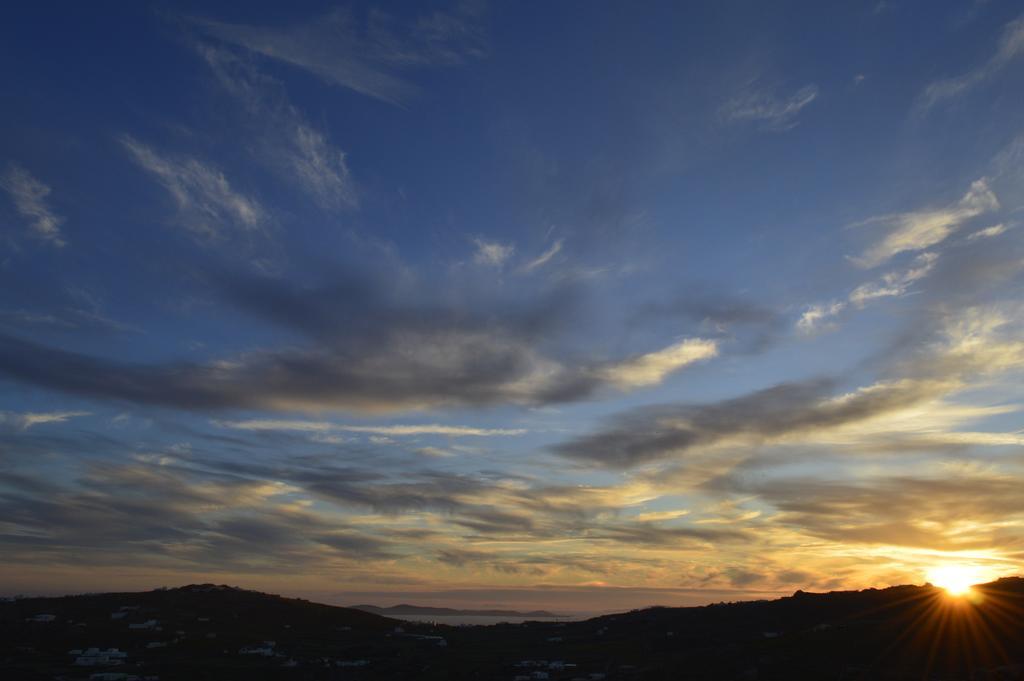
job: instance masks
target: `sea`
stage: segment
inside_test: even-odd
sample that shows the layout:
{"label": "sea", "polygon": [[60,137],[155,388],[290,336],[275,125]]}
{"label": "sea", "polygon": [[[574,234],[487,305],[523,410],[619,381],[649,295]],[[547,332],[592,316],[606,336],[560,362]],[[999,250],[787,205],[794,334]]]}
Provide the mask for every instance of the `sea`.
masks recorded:
{"label": "sea", "polygon": [[478,615],[390,615],[386,616],[407,621],[432,623],[455,626],[486,626],[505,623],[518,624],[527,621],[532,621],[552,623],[578,621],[589,618],[588,614],[571,615],[563,617],[525,617]]}

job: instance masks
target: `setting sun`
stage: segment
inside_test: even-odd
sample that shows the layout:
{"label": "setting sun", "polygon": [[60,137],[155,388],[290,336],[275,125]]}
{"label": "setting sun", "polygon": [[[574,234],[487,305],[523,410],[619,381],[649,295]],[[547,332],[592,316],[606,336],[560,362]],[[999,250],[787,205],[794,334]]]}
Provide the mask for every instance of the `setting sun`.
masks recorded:
{"label": "setting sun", "polygon": [[927,574],[928,581],[935,585],[944,589],[951,595],[958,596],[967,594],[971,589],[972,585],[982,582],[986,579],[981,568],[968,565],[942,565],[929,570]]}

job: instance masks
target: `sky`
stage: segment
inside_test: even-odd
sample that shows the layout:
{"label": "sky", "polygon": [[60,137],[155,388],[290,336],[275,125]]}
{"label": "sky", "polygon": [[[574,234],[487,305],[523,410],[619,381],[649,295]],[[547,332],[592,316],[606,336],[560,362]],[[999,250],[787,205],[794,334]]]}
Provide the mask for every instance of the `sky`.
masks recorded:
{"label": "sky", "polygon": [[1021,573],[1024,553],[1024,13],[1011,1],[519,3],[468,0],[454,3],[22,3],[4,8],[0,43],[0,591],[13,594],[124,590],[212,581],[341,604],[364,602],[603,611],[923,582],[936,566],[966,565],[980,580]]}

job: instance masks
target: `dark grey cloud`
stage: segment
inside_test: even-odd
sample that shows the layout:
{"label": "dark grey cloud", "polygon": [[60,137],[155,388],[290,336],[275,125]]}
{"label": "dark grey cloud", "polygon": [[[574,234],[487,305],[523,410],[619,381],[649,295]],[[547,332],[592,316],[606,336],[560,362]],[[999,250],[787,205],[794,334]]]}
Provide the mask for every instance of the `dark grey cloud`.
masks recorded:
{"label": "dark grey cloud", "polygon": [[569,330],[582,304],[582,292],[577,286],[560,284],[514,299],[501,298],[490,291],[484,293],[438,290],[436,282],[422,281],[396,271],[375,274],[358,267],[350,267],[341,273],[327,264],[330,271],[319,284],[306,285],[277,278],[218,273],[207,275],[208,282],[213,291],[230,305],[264,322],[296,332],[304,337],[333,345],[344,344],[371,346],[387,341],[390,336],[410,334],[426,335],[454,332],[460,335],[489,334],[508,336],[521,341],[541,341]]}
{"label": "dark grey cloud", "polygon": [[663,325],[673,333],[678,333],[679,323],[687,324],[692,332],[707,336],[732,340],[736,352],[761,352],[772,346],[785,331],[789,320],[779,310],[755,300],[718,292],[705,285],[693,285],[684,292],[666,300],[649,302],[637,306],[631,316],[631,323],[639,323],[657,328]]}
{"label": "dark grey cloud", "polygon": [[675,318],[682,318],[697,322],[705,322],[716,326],[727,327],[742,325],[752,325],[775,327],[784,323],[784,317],[776,310],[753,300],[717,293],[702,286],[696,286],[691,290],[665,302],[652,302],[639,306],[634,313],[635,319],[644,320],[669,316]]}
{"label": "dark grey cloud", "polygon": [[977,304],[999,298],[1019,299],[1024,278],[1024,231],[1019,225],[998,236],[972,240],[968,236],[946,248],[924,283],[924,295],[927,301],[933,305],[949,306]]}
{"label": "dark grey cloud", "polygon": [[691,546],[695,544],[735,541],[750,541],[751,535],[743,530],[727,528],[687,527],[669,527],[647,522],[633,522],[624,524],[606,526],[588,533],[588,537],[614,541],[618,543],[662,547],[670,547]]}
{"label": "dark grey cloud", "polygon": [[935,394],[935,385],[927,381],[902,381],[881,385],[872,390],[855,392],[842,400],[828,400],[837,387],[833,380],[822,379],[798,383],[787,383],[716,403],[691,405],[665,405],[641,408],[616,417],[611,427],[555,446],[552,451],[564,457],[586,461],[613,468],[625,468],[671,457],[694,447],[713,444],[726,438],[738,436],[764,438],[855,422],[928,398]]}
{"label": "dark grey cloud", "polygon": [[0,544],[9,560],[31,562],[45,556],[58,562],[117,565],[130,555],[134,564],[255,571],[302,565],[323,551],[340,560],[368,560],[391,557],[393,544],[384,537],[368,535],[353,528],[304,511],[280,511],[262,501],[266,482],[230,476],[200,475],[185,469],[136,463],[132,465],[94,464],[72,484],[60,484],[6,472],[0,487],[0,513],[4,518],[4,528],[0,535]]}
{"label": "dark grey cloud", "polygon": [[1024,514],[1024,498],[1019,491],[1019,482],[1014,478],[967,472],[963,475],[928,477],[891,476],[852,481],[797,477],[766,481],[740,476],[725,476],[709,483],[711,489],[733,493],[754,494],[779,511],[773,521],[810,535],[840,543],[887,544],[951,551],[1020,545],[1024,539],[1012,533],[1001,534],[997,527],[973,530],[969,539],[961,538],[948,530],[967,517],[978,524],[998,523]]}
{"label": "dark grey cloud", "polygon": [[439,550],[436,557],[439,562],[457,567],[479,565],[489,561],[495,558],[493,554],[480,551],[452,548]]}
{"label": "dark grey cloud", "polygon": [[307,288],[273,278],[218,276],[209,279],[210,286],[230,305],[278,329],[287,330],[302,339],[294,345],[240,354],[220,361],[131,363],[68,351],[15,336],[0,334],[0,375],[81,396],[196,410],[243,408],[282,410],[332,409],[371,412],[445,406],[483,406],[512,403],[545,404],[587,399],[608,387],[637,387],[621,383],[620,361],[627,370],[633,357],[616,360],[576,357],[560,349],[577,308],[577,293],[573,286],[557,286],[523,302],[476,297],[444,304],[428,302],[406,288],[357,274],[333,278],[330,284]]}
{"label": "dark grey cloud", "polygon": [[715,527],[666,527],[653,523],[632,522],[616,523],[600,518],[620,510],[611,498],[602,499],[604,490],[541,484],[520,479],[513,490],[507,486],[508,479],[485,475],[455,474],[424,470],[389,473],[353,468],[339,468],[314,461],[303,463],[291,458],[288,463],[272,466],[228,462],[204,463],[217,469],[243,475],[283,481],[336,506],[388,515],[431,513],[442,515],[449,530],[464,530],[466,539],[563,538],[584,538],[627,545],[683,546],[692,544],[749,540],[749,535],[742,529]]}
{"label": "dark grey cloud", "polygon": [[[365,356],[322,349],[269,351],[247,354],[236,362],[203,364],[194,363],[134,364],[67,351],[6,335],[0,336],[0,372],[14,379],[82,396],[197,410],[237,408],[288,409],[346,409],[368,411],[410,409],[449,404],[488,405],[510,401],[531,402],[562,401],[585,396],[593,385],[573,380],[563,385],[540,386],[537,391],[522,393],[515,386],[533,372],[537,360],[527,347],[488,336],[461,336],[453,332],[446,343],[441,334],[401,339],[399,347],[368,348]],[[447,357],[434,354],[447,351]]]}
{"label": "dark grey cloud", "polygon": [[360,481],[353,481],[348,473],[339,476],[335,471],[311,469],[292,473],[290,479],[305,486],[311,493],[339,504],[366,508],[382,514],[396,514],[408,512],[433,511],[445,513],[453,513],[464,510],[469,506],[464,497],[489,491],[492,487],[472,477],[440,474],[428,474],[418,479],[397,482],[381,481],[370,484]]}
{"label": "dark grey cloud", "polygon": [[477,507],[471,509],[467,509],[457,517],[453,519],[454,523],[482,535],[528,534],[532,537],[536,537],[544,533],[535,531],[535,522],[530,516],[486,507]]}
{"label": "dark grey cloud", "polygon": [[741,587],[757,583],[762,581],[767,577],[763,573],[741,568],[732,567],[723,571],[732,586]]}

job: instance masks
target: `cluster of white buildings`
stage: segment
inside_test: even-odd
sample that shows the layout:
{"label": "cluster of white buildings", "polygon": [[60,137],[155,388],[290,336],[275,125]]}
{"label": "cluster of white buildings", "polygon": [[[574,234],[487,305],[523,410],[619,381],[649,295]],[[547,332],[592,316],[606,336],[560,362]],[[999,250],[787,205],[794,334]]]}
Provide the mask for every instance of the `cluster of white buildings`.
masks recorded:
{"label": "cluster of white buildings", "polygon": [[91,647],[85,650],[79,649],[69,650],[69,654],[75,657],[74,665],[81,666],[110,666],[123,664],[127,659],[127,653],[116,648],[110,648],[103,650],[96,647]]}

